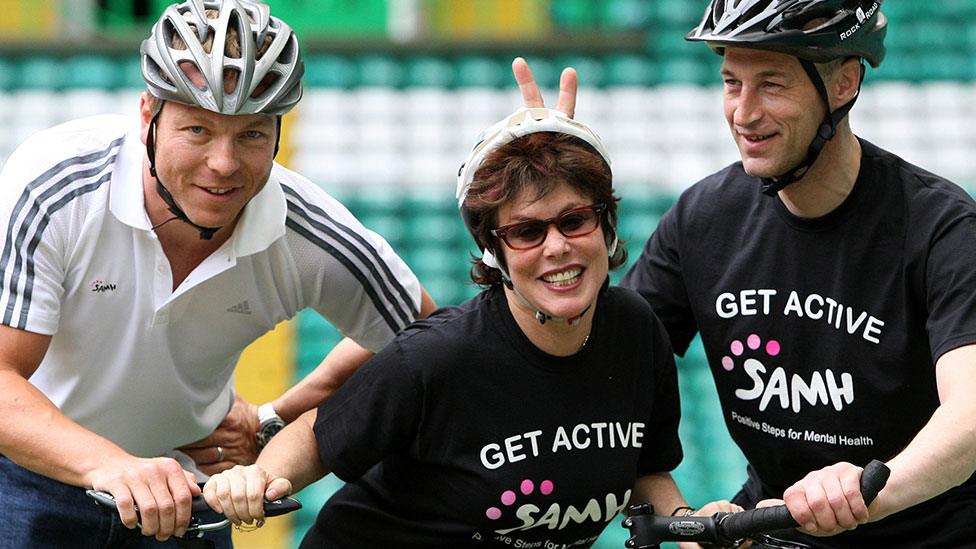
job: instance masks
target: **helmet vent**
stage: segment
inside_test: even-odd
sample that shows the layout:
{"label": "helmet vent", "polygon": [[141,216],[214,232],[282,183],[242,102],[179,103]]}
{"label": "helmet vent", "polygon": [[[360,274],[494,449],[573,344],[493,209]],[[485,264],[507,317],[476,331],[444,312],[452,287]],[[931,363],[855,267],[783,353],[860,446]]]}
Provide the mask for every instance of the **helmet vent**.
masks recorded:
{"label": "helmet vent", "polygon": [[215,35],[214,30],[208,26],[206,33],[206,37],[202,45],[205,52],[209,54],[211,52]]}
{"label": "helmet vent", "polygon": [[192,61],[185,60],[179,62],[179,68],[185,76],[185,80],[187,81],[197,89],[201,91],[207,91],[206,79],[201,75],[202,73],[199,66]]}
{"label": "helmet vent", "polygon": [[275,87],[277,83],[281,80],[281,76],[277,73],[273,72],[269,72],[254,89],[250,96],[250,99],[258,99],[269,90]]}
{"label": "helmet vent", "polygon": [[287,64],[291,64],[297,53],[297,41],[289,40],[286,44],[277,58],[277,63]]}
{"label": "helmet vent", "polygon": [[751,21],[755,18],[762,16],[768,7],[762,3],[758,2],[752,2],[750,7],[744,11],[740,17],[740,21]]}
{"label": "helmet vent", "polygon": [[785,11],[782,17],[783,25],[783,29],[792,30],[814,31],[826,26],[832,25],[844,18],[845,12],[832,9],[828,6],[820,5],[809,7],[798,5]]}
{"label": "helmet vent", "polygon": [[241,84],[241,71],[234,67],[226,67],[224,70],[223,77],[224,93],[229,96],[233,96]]}
{"label": "helmet vent", "polygon": [[175,49],[182,50],[187,50],[186,45],[182,38],[178,34],[174,25],[170,20],[164,20],[162,23],[162,30],[165,42]]}
{"label": "helmet vent", "polygon": [[224,56],[231,59],[242,59],[243,42],[249,34],[249,30],[244,24],[236,11],[229,12],[229,20],[227,26],[227,31],[224,44]]}

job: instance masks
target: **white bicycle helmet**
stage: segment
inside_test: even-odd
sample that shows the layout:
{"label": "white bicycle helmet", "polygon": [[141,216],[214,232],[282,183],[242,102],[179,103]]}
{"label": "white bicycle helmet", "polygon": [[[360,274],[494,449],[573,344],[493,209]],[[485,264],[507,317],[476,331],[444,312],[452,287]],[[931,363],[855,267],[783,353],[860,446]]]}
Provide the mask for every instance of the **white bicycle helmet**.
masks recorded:
{"label": "white bicycle helmet", "polygon": [[488,154],[496,148],[522,136],[538,132],[553,132],[569,134],[581,139],[594,148],[609,166],[611,162],[609,154],[598,135],[588,126],[569,117],[564,113],[554,109],[544,108],[528,108],[522,107],[512,114],[482,131],[474,148],[459,169],[456,196],[459,208],[463,208],[463,204],[475,174]]}
{"label": "white bicycle helmet", "polygon": [[[154,26],[150,36],[141,44],[141,66],[143,77],[151,94],[158,98],[197,106],[221,114],[285,114],[298,102],[302,95],[301,78],[304,68],[297,39],[290,26],[270,14],[267,4],[245,0],[186,0],[169,6]],[[240,40],[240,57],[230,57],[225,50],[228,34],[233,28]],[[198,68],[206,86],[197,87],[179,65],[189,62]],[[225,89],[224,77],[227,70],[238,73],[237,85],[229,93]],[[173,46],[173,37],[177,37],[186,45],[183,50]],[[218,13],[215,18],[208,18],[207,9]]]}
{"label": "white bicycle helmet", "polygon": [[[464,204],[475,174],[487,156],[495,149],[520,137],[537,132],[552,132],[568,134],[581,139],[599,153],[608,166],[612,166],[610,156],[601,139],[589,126],[569,117],[564,113],[554,109],[544,108],[522,108],[484,130],[470,154],[459,169],[456,196],[463,221],[483,253],[482,260],[487,266],[501,270],[507,279],[507,274],[498,263],[491,249],[475,235],[474,228],[476,221]],[[615,227],[610,227],[614,236],[609,252],[612,257],[615,252],[617,239]]]}

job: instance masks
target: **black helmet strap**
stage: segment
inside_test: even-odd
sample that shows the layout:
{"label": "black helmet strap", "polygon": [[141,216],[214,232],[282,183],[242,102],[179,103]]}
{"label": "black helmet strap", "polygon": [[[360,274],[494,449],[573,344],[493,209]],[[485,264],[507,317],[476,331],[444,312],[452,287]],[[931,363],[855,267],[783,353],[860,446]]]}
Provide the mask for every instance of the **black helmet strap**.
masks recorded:
{"label": "black helmet strap", "polygon": [[778,192],[790,184],[802,178],[816,161],[827,142],[835,136],[837,124],[849,113],[859,95],[860,87],[865,75],[865,68],[862,61],[860,65],[860,80],[858,86],[858,93],[848,102],[834,111],[830,111],[829,97],[824,82],[814,63],[801,58],[799,62],[816,88],[826,108],[826,114],[814,138],[808,148],[807,155],[803,161],[783,175],[776,177],[761,177],[762,186],[760,191],[767,196],[776,196]]}
{"label": "black helmet strap", "polygon": [[166,204],[173,216],[152,227],[152,231],[173,220],[180,220],[190,225],[199,231],[201,240],[210,240],[221,227],[203,227],[191,221],[183,209],[178,206],[171,194],[162,183],[155,167],[155,137],[157,120],[162,110],[164,101],[160,100],[159,105],[149,125],[146,142],[147,154],[150,174],[156,179],[156,192]]}

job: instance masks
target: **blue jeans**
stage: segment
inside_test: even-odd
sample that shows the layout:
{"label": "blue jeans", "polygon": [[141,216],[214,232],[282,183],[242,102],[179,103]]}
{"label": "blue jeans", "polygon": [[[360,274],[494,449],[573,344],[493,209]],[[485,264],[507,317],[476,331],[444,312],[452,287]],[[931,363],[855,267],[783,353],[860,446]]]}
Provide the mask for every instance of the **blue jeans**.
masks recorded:
{"label": "blue jeans", "polygon": [[[138,529],[130,530],[123,525],[118,515],[98,506],[85,493],[84,489],[62,483],[27,470],[0,455],[0,549],[97,549],[178,549],[180,540],[172,537],[164,543],[142,535]],[[204,535],[204,539],[214,541],[216,549],[232,549],[231,531],[227,528]],[[203,522],[215,522],[220,515],[208,511],[209,515],[200,513]]]}

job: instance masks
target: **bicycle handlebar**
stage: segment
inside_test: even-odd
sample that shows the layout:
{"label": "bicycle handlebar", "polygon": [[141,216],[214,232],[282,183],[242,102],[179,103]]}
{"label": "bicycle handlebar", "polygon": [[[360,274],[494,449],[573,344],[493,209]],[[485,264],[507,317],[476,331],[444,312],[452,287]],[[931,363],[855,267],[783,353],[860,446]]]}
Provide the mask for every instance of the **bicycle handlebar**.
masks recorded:
{"label": "bicycle handlebar", "polygon": [[[626,547],[634,549],[651,549],[666,541],[700,541],[723,544],[732,544],[737,540],[777,530],[797,527],[798,525],[785,505],[754,509],[738,513],[716,513],[710,517],[668,517],[653,515],[653,509],[647,504],[639,504],[628,507],[628,516],[622,524],[630,530],[631,536],[626,543]],[[870,504],[886,484],[890,471],[885,464],[874,459],[864,469],[860,480],[861,493],[866,505]]]}
{"label": "bicycle handlebar", "polygon": [[[226,519],[212,523],[201,523],[197,517],[197,513],[208,510],[213,511],[202,496],[192,498],[191,509],[191,524],[186,534],[203,533],[221,529],[230,525],[230,521]],[[300,509],[302,506],[300,502],[290,497],[285,497],[277,500],[264,502],[265,517],[279,516]],[[86,494],[102,507],[118,512],[115,498],[108,492],[92,490],[86,490]]]}

